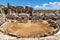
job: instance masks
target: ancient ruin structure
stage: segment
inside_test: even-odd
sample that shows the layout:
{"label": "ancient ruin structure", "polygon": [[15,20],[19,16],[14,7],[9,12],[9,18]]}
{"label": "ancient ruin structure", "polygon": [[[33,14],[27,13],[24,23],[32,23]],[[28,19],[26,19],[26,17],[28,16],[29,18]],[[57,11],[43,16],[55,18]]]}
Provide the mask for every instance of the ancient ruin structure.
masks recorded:
{"label": "ancient ruin structure", "polygon": [[23,13],[24,11],[24,7],[20,6],[16,6],[16,12],[19,13]]}
{"label": "ancient ruin structure", "polygon": [[[47,10],[47,11],[43,11],[39,13],[39,12],[35,12],[35,13],[32,12],[35,10],[32,7],[29,7],[27,6],[25,8],[21,6],[16,6],[16,7],[12,6],[8,2],[7,7],[9,8],[6,10],[7,11],[7,14],[6,15],[4,14],[4,6],[3,6],[2,5],[0,6],[0,12],[1,14],[0,14],[0,25],[4,25],[4,26],[1,26],[1,27],[3,30],[0,31],[3,31],[3,33],[9,34],[8,35],[11,35],[15,37],[45,37],[45,36],[49,36],[52,35],[58,32],[59,31],[60,22],[59,21],[60,21],[60,15],[59,12],[57,12],[55,13],[55,10],[53,14],[53,11],[52,12]],[[5,22],[6,24],[5,25],[3,24],[1,24]],[[5,18],[6,18],[6,21],[5,21]],[[5,16],[7,16],[5,17]],[[54,14],[55,13],[55,14]],[[58,13],[58,14],[57,14]],[[7,22],[7,23],[6,22]],[[15,35],[16,34],[16,35]]]}
{"label": "ancient ruin structure", "polygon": [[0,5],[0,13],[4,12],[4,6],[2,5]]}
{"label": "ancient ruin structure", "polygon": [[0,5],[0,25],[5,22],[5,17],[4,6],[2,5]]}
{"label": "ancient ruin structure", "polygon": [[15,6],[17,7],[11,6],[8,2],[7,6],[8,8],[7,13],[11,13],[9,12],[14,13],[27,13],[32,14],[33,10],[33,8],[31,7],[26,6],[25,8],[21,6]]}

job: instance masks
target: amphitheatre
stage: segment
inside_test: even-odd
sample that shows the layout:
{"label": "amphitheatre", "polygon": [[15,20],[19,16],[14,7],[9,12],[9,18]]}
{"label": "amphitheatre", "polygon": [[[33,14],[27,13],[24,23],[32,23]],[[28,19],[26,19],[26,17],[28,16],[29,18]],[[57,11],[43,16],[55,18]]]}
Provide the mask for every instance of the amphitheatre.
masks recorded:
{"label": "amphitheatre", "polygon": [[[8,4],[7,8],[8,7],[8,10],[4,10],[4,11],[1,8],[2,11],[0,15],[2,17],[0,18],[0,33],[1,33],[1,38],[7,38],[8,39],[12,38],[12,39],[16,39],[16,40],[21,38],[38,38],[39,39],[39,38],[42,38],[42,40],[47,39],[48,38],[50,40],[49,37],[51,37],[52,36],[52,38],[57,36],[56,35],[59,33],[60,34],[59,30],[60,31],[60,11],[58,10],[57,11],[55,10],[55,11],[52,10],[52,11],[51,10],[50,11],[48,9],[46,13],[46,10],[43,11],[41,12],[41,11],[40,12],[39,11],[36,12],[36,10],[33,9],[32,7],[27,7],[25,9],[22,6],[18,6],[14,8],[10,5]],[[16,10],[18,10],[16,11]],[[5,12],[3,13],[3,12]],[[10,6],[10,7],[9,6]],[[23,9],[24,9],[24,10]],[[5,13],[5,14],[4,14]]]}
{"label": "amphitheatre", "polygon": [[[37,18],[36,16],[39,16],[35,14],[31,16],[33,16],[33,18],[31,18],[31,21],[26,14],[22,15],[24,13],[21,14],[16,16],[18,16],[17,18],[19,19],[15,19],[16,17],[13,16],[12,18],[10,18],[11,15],[6,17],[7,19],[5,23],[1,25],[1,30],[3,33],[6,33],[6,34],[14,37],[17,37],[17,38],[36,38],[36,37],[46,37],[46,36],[51,36],[51,35],[54,35],[56,32],[58,32],[59,28],[58,24],[56,24],[56,22],[54,20],[48,19],[48,20],[39,19],[40,18],[36,19]],[[21,15],[21,16],[20,15]],[[34,15],[35,15],[35,16]],[[8,17],[9,17],[9,18]],[[36,17],[36,18],[35,17]],[[45,18],[45,17],[44,17]],[[38,20],[38,21],[37,21]]]}

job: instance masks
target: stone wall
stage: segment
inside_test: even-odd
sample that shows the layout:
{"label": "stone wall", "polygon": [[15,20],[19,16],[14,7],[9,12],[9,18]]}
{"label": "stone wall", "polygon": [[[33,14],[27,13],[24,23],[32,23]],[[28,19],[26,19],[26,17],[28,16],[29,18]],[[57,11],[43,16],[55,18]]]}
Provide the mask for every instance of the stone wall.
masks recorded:
{"label": "stone wall", "polygon": [[5,22],[5,14],[1,13],[0,14],[0,25]]}

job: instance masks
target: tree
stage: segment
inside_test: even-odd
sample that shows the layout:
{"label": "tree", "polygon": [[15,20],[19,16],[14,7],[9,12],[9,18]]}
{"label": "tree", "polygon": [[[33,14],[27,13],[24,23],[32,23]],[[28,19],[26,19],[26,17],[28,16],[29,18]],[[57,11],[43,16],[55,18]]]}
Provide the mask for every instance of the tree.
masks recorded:
{"label": "tree", "polygon": [[6,7],[4,7],[4,10],[8,10],[8,8]]}
{"label": "tree", "polygon": [[6,7],[4,7],[5,14],[7,14],[7,12],[8,8]]}
{"label": "tree", "polygon": [[15,8],[15,6],[11,6],[14,8]]}

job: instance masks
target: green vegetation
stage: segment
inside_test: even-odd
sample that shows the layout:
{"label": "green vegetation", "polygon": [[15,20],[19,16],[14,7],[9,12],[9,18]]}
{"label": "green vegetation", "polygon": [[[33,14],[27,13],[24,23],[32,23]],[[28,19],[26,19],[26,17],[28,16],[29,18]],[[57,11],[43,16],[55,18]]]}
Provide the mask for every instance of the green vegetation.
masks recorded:
{"label": "green vegetation", "polygon": [[9,9],[6,7],[4,7],[5,12],[7,10]]}
{"label": "green vegetation", "polygon": [[35,10],[35,12],[44,12],[46,10]]}

